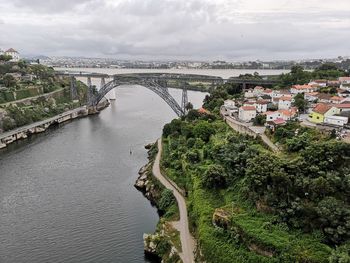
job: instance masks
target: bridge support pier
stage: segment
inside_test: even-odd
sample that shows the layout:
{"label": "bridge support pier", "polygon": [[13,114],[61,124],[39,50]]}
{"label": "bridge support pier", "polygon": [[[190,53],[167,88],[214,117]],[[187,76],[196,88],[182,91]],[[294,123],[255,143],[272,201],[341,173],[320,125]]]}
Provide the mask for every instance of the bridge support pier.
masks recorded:
{"label": "bridge support pier", "polygon": [[187,88],[185,85],[182,91],[182,100],[181,107],[183,111],[183,115],[185,115],[187,113],[187,109],[186,108],[188,104],[188,101]]}
{"label": "bridge support pier", "polygon": [[105,78],[103,77],[101,78],[100,89],[102,89],[105,84]]}
{"label": "bridge support pier", "polygon": [[87,105],[93,105],[94,96],[93,92],[93,88],[91,80],[91,77],[88,77],[87,80],[87,84],[88,88],[87,93]]}
{"label": "bridge support pier", "polygon": [[72,100],[76,100],[78,97],[77,89],[76,84],[76,80],[74,76],[71,76],[70,81],[70,86],[71,98]]}

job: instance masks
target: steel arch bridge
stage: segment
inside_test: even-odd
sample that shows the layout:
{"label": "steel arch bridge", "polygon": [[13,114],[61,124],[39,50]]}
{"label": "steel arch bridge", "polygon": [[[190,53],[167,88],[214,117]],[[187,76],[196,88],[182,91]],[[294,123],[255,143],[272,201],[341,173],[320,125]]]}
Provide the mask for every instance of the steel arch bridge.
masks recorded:
{"label": "steel arch bridge", "polygon": [[[72,72],[56,72],[57,76],[67,77],[68,75],[71,79],[71,98],[77,98],[76,78],[86,78],[87,80],[88,91],[87,95],[87,106],[96,109],[98,104],[105,96],[108,92],[122,85],[140,85],[152,91],[162,98],[172,109],[178,116],[183,116],[187,112],[186,107],[188,104],[188,99],[186,83],[189,81],[204,81],[213,85],[220,84],[224,82],[223,78],[201,75],[158,73],[142,73],[120,74],[113,75],[94,73]],[[182,97],[181,104],[178,103],[168,91],[167,82],[172,80],[179,81],[184,84],[181,88],[182,92]],[[91,79],[100,79],[101,82],[99,90],[95,90],[93,85]],[[109,81],[105,82],[107,78]]]}
{"label": "steel arch bridge", "polygon": [[183,92],[181,107],[178,103],[172,96],[169,92],[167,87],[162,86],[157,80],[153,79],[149,79],[137,78],[133,77],[131,78],[127,78],[115,76],[112,80],[102,85],[98,92],[94,95],[90,96],[90,100],[88,104],[91,106],[97,106],[100,101],[105,97],[107,93],[116,88],[123,85],[139,85],[144,87],[152,91],[162,98],[172,109],[178,116],[183,116],[186,112],[186,107],[188,99],[187,98],[187,90],[183,88],[182,94]]}
{"label": "steel arch bridge", "polygon": [[[99,73],[64,71],[57,71],[54,73],[58,76],[67,77],[67,76],[71,78],[71,94],[72,98],[77,98],[77,93],[75,79],[76,77],[83,78],[87,78],[88,92],[88,97],[87,106],[96,108],[98,104],[109,91],[123,85],[138,85],[143,86],[152,91],[162,98],[173,110],[178,116],[182,116],[186,114],[186,108],[188,101],[186,83],[194,81],[209,83],[214,87],[217,85],[225,83],[232,83],[241,84],[244,91],[248,85],[270,85],[277,84],[277,80],[272,80],[268,78],[270,76],[262,76],[262,79],[244,79],[237,77],[233,77],[226,79],[220,77],[214,76],[191,74],[169,73],[139,73],[119,74],[111,75]],[[167,86],[168,81],[175,81],[179,81],[184,84],[182,88],[182,99],[180,104],[175,100],[169,92]],[[100,89],[96,92],[91,82],[92,78],[101,80]],[[113,79],[106,83],[105,79]]]}

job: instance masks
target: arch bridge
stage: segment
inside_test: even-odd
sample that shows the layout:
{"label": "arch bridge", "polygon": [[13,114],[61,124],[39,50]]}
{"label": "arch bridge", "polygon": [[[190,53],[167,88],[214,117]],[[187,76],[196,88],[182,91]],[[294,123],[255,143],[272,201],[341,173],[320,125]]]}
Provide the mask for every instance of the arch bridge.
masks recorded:
{"label": "arch bridge", "polygon": [[[116,88],[123,85],[140,85],[152,91],[162,98],[173,110],[178,116],[182,116],[186,114],[186,107],[188,103],[187,88],[187,83],[192,81],[206,83],[210,83],[213,87],[228,82],[242,84],[244,89],[247,84],[261,84],[259,85],[268,84],[273,84],[266,80],[255,81],[244,80],[236,78],[224,79],[219,77],[213,76],[189,74],[157,73],[143,73],[121,74],[110,75],[106,74],[65,71],[66,72],[56,72],[56,76],[69,76],[71,80],[71,94],[72,98],[77,98],[76,79],[77,77],[82,78],[86,78],[88,87],[87,105],[91,107],[96,107],[101,100],[105,97],[107,93]],[[168,85],[169,81],[174,81],[181,82],[182,96],[181,104],[179,104],[169,92],[168,89]],[[99,79],[101,84],[99,89],[97,91],[92,84],[92,79]]]}

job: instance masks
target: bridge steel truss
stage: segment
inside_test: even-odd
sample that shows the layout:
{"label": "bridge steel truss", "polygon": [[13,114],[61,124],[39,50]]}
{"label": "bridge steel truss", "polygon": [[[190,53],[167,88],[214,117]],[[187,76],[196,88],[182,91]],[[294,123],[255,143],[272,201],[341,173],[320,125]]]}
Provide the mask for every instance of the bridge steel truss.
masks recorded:
{"label": "bridge steel truss", "polygon": [[[71,76],[71,94],[72,98],[76,97],[77,95],[74,77],[87,78],[88,91],[87,98],[87,106],[96,106],[109,91],[122,85],[137,85],[144,86],[158,95],[171,107],[178,116],[183,116],[186,112],[186,108],[188,104],[187,87],[187,81],[194,81],[211,82],[213,87],[224,83],[234,83],[243,85],[243,91],[246,90],[247,85],[272,85],[277,84],[277,81],[266,78],[262,79],[245,79],[234,77],[228,79],[224,79],[219,77],[202,75],[169,73],[136,73],[112,75],[96,73],[80,72],[56,72],[56,75],[61,76]],[[183,84],[181,105],[174,99],[168,91],[167,84],[169,80],[181,81]],[[101,79],[101,87],[99,91],[96,91],[91,82],[91,78],[97,79],[95,78]],[[106,83],[105,79],[112,79],[112,80]]]}
{"label": "bridge steel truss", "polygon": [[[152,91],[162,98],[172,109],[178,116],[183,116],[185,113],[185,108],[180,106],[177,102],[172,96],[169,92],[167,87],[160,85],[157,79],[148,78],[126,77],[122,77],[114,76],[113,80],[110,81],[101,87],[97,94],[95,94],[89,102],[89,106],[96,106],[106,95],[110,91],[120,86],[125,85],[139,85],[144,87]],[[187,91],[185,88],[183,91],[183,101],[185,95],[185,99],[186,103],[188,101],[187,95]]]}

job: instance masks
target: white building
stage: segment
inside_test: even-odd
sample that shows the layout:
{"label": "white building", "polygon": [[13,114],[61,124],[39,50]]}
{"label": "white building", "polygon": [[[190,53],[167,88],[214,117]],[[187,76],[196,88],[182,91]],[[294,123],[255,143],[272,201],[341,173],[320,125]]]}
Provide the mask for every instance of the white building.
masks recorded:
{"label": "white building", "polygon": [[308,85],[312,86],[327,87],[328,83],[328,81],[326,80],[314,80],[310,82],[309,81]]}
{"label": "white building", "polygon": [[13,58],[9,61],[15,62],[18,62],[20,59],[19,53],[15,50],[12,48],[8,49],[6,52],[5,50],[5,55],[11,56]]}
{"label": "white building", "polygon": [[247,122],[251,121],[252,119],[256,117],[256,107],[254,106],[243,106],[239,108],[239,114],[238,116],[240,120]]}
{"label": "white building", "polygon": [[4,53],[4,52],[0,47],[0,55],[3,55]]}
{"label": "white building", "polygon": [[282,114],[278,111],[269,111],[265,113],[266,115],[266,121],[273,121],[277,119],[281,119],[282,118]]}
{"label": "white building", "polygon": [[235,103],[235,101],[231,100],[225,100],[224,103],[225,108],[227,109],[231,109],[236,108]]}
{"label": "white building", "polygon": [[309,102],[313,102],[317,100],[318,99],[317,95],[320,93],[316,92],[312,92],[310,93],[304,93],[304,99],[308,101]]}
{"label": "white building", "polygon": [[257,100],[256,105],[255,103],[256,111],[259,113],[263,113],[267,112],[267,107],[269,103],[269,101],[267,100]]}
{"label": "white building", "polygon": [[342,116],[338,116],[332,115],[334,116],[326,116],[324,120],[324,123],[340,126],[342,126],[342,127],[346,124],[348,123],[348,117]]}
{"label": "white building", "polygon": [[296,115],[296,111],[293,107],[292,109],[286,110],[287,109],[274,111],[269,111],[265,113],[266,115],[266,121],[274,121],[278,119],[282,119],[285,121],[287,121],[293,119]]}
{"label": "white building", "polygon": [[249,89],[245,91],[244,96],[246,98],[251,98],[255,97],[254,92],[254,90],[253,89]]}
{"label": "white building", "polygon": [[229,112],[230,117],[231,115],[232,117],[233,113],[237,113],[238,112],[238,108],[235,104],[235,101],[231,100],[225,100],[224,103],[224,107],[226,110],[226,112]]}
{"label": "white building", "polygon": [[318,87],[309,85],[293,85],[291,89],[290,88],[290,92],[293,94],[308,93],[314,92],[318,90]]}
{"label": "white building", "polygon": [[292,104],[292,100],[291,97],[287,96],[282,96],[284,97],[280,97],[278,101],[278,108],[279,110],[290,109]]}

